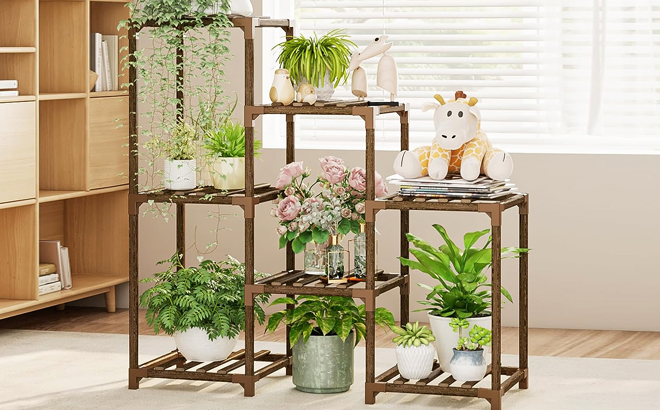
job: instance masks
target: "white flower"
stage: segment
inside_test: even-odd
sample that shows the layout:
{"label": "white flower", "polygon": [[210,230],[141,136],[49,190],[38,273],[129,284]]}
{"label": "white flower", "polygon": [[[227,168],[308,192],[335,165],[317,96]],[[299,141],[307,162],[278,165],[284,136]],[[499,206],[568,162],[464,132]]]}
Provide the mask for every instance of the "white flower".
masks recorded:
{"label": "white flower", "polygon": [[287,227],[283,225],[279,225],[277,229],[277,234],[281,236],[287,233]]}
{"label": "white flower", "polygon": [[294,221],[289,224],[288,229],[291,232],[295,232],[298,228],[298,224]]}
{"label": "white flower", "polygon": [[277,217],[277,212],[275,208],[272,208],[270,211],[270,216],[275,217]]}

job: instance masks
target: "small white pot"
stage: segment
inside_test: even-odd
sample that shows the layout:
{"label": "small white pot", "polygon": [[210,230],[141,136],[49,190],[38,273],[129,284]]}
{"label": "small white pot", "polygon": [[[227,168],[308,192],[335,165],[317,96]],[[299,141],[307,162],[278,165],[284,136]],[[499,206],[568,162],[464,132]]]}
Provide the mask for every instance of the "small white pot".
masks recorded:
{"label": "small white pot", "polygon": [[485,376],[487,369],[487,365],[484,356],[484,350],[466,351],[459,351],[453,348],[453,357],[451,360],[449,367],[450,372],[455,380],[464,381],[481,381]]}
{"label": "small white pot", "polygon": [[191,328],[184,332],[175,332],[174,336],[176,347],[188,361],[218,361],[226,359],[233,351],[239,338],[231,338],[220,337],[212,341],[209,339],[205,330],[198,328]]}
{"label": "small white pot", "polygon": [[398,366],[399,374],[406,379],[413,380],[423,379],[429,376],[432,371],[434,358],[436,353],[434,348],[430,343],[429,345],[413,346],[404,347],[400,345],[396,347],[397,364]]}
{"label": "small white pot", "polygon": [[[434,343],[438,356],[439,364],[443,371],[449,371],[449,365],[453,355],[453,350],[456,346],[460,335],[452,329],[449,325],[451,318],[436,316],[428,314],[432,332],[436,339]],[[492,330],[491,316],[485,317],[471,318],[467,319],[470,324],[470,328],[476,324],[487,329]],[[484,356],[487,364],[490,364],[491,358],[489,347],[484,352]],[[464,336],[467,336],[467,331],[464,329]]]}
{"label": "small white pot", "polygon": [[[330,80],[330,71],[326,69],[325,79],[324,77],[323,87],[320,88],[315,86],[314,89],[317,97],[317,101],[327,101],[331,99],[335,91],[334,84]],[[301,80],[301,83],[310,83],[304,76]]]}
{"label": "small white pot", "polygon": [[196,179],[197,175],[196,166],[196,160],[170,160],[166,159],[164,162],[164,168],[163,183],[166,189],[173,190],[190,190],[196,188]]}
{"label": "small white pot", "polygon": [[215,188],[224,190],[241,189],[245,188],[245,157],[238,157],[236,158],[215,158],[208,164],[211,168],[211,177]]}

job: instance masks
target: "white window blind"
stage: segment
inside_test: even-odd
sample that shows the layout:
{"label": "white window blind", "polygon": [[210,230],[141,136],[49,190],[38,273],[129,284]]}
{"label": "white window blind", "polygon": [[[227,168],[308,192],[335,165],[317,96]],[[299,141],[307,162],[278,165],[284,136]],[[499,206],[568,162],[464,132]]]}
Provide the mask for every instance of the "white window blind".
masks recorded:
{"label": "white window blind", "polygon": [[[411,104],[411,146],[427,143],[433,138],[432,114],[420,112],[421,104],[440,92],[447,100],[457,89],[478,98],[482,116],[482,128],[496,141],[507,143],[533,143],[537,141],[587,141],[596,145],[606,137],[625,138],[636,143],[647,141],[660,143],[660,2],[652,0],[342,0],[291,0],[289,4],[295,14],[298,32],[308,35],[314,32],[321,34],[336,28],[345,28],[361,50],[379,35],[386,34],[394,45],[388,53],[396,59],[399,69],[399,101]],[[364,143],[362,120],[339,117],[302,117],[297,119],[297,132],[304,146],[362,148]],[[398,116],[382,116],[377,123],[377,148],[398,149]],[[368,73],[370,98],[388,98],[376,85],[375,73],[378,61],[377,57],[362,65]],[[349,83],[336,91],[335,98],[353,98]]]}

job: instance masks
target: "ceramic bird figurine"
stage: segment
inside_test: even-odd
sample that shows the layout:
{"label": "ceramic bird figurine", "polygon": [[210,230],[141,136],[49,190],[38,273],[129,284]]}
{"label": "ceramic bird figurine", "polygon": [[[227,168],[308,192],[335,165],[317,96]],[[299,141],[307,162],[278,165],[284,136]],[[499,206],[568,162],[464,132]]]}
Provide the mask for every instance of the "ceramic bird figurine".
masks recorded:
{"label": "ceramic bird figurine", "polygon": [[313,105],[317,100],[317,96],[314,87],[310,84],[305,83],[300,85],[297,92],[296,97],[296,102],[307,103]]}
{"label": "ceramic bird figurine", "polygon": [[290,79],[289,71],[285,69],[276,69],[273,83],[271,87],[269,95],[272,102],[274,103],[278,102],[284,105],[290,105],[294,100],[295,94],[296,94]]}
{"label": "ceramic bird figurine", "polygon": [[393,102],[398,93],[398,71],[395,59],[385,53],[392,47],[393,43],[387,42],[388,36],[381,36],[377,38],[361,52],[357,52],[352,55],[350,64],[349,71],[354,71],[352,78],[352,92],[361,102],[367,95],[367,91],[368,87],[366,73],[360,66],[364,61],[382,54],[383,55],[379,61],[377,73],[377,85],[381,88],[390,93],[390,100]]}

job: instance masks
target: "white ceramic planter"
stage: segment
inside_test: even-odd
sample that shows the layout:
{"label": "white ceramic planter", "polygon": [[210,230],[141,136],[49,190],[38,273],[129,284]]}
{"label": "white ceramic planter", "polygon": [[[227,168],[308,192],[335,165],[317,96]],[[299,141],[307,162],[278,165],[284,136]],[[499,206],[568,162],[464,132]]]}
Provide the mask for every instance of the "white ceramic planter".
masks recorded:
{"label": "white ceramic planter", "polygon": [[233,351],[237,343],[238,338],[228,338],[220,337],[212,341],[209,339],[205,330],[198,328],[191,328],[184,332],[176,332],[174,336],[176,347],[184,356],[189,361],[217,361],[226,359]]}
{"label": "white ceramic planter", "polygon": [[455,380],[464,381],[481,381],[485,376],[487,369],[487,365],[484,356],[484,350],[466,351],[459,351],[453,348],[453,357],[450,361],[449,370]]}
{"label": "white ceramic planter", "polygon": [[[330,100],[334,93],[335,92],[334,85],[330,80],[330,74],[329,70],[326,70],[326,74],[324,80],[324,86],[320,88],[318,87],[314,87],[315,93],[317,97],[317,101],[326,101]],[[301,80],[302,83],[310,83],[304,76]]]}
{"label": "white ceramic planter", "polygon": [[400,375],[406,379],[413,380],[423,379],[429,376],[432,371],[434,358],[436,353],[434,347],[430,344],[428,345],[422,345],[418,347],[414,346],[405,347],[401,346],[396,347],[397,364]]}
{"label": "white ceramic planter", "polygon": [[196,188],[197,184],[196,177],[197,177],[196,164],[196,160],[166,160],[164,162],[164,168],[163,183],[166,189],[175,190],[190,190]]}
{"label": "white ceramic planter", "polygon": [[[434,343],[438,356],[440,367],[445,371],[449,371],[449,365],[453,355],[453,350],[456,346],[459,338],[459,334],[453,331],[449,325],[451,318],[440,317],[428,314],[432,332],[436,339]],[[487,329],[492,330],[491,316],[486,317],[474,318],[469,318],[470,328],[475,324]],[[487,365],[491,360],[490,350],[486,348],[484,355]],[[464,330],[464,333],[467,337],[467,331]]]}
{"label": "white ceramic planter", "polygon": [[240,157],[238,158],[215,158],[208,164],[211,168],[211,177],[215,188],[224,190],[241,189],[245,188],[245,157]]}

